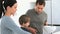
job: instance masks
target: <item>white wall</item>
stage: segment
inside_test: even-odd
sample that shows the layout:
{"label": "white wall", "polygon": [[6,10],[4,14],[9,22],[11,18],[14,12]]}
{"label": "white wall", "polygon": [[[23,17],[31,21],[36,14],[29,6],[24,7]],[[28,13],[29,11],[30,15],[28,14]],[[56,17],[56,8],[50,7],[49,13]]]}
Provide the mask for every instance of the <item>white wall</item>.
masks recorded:
{"label": "white wall", "polygon": [[52,0],[52,19],[53,17],[52,21],[53,19],[52,23],[59,24],[60,24],[60,0]]}
{"label": "white wall", "polygon": [[48,20],[47,18],[48,24],[51,24],[51,7],[52,9],[51,4],[51,0],[47,0],[49,1],[46,1],[45,9],[44,10],[47,14]]}
{"label": "white wall", "polygon": [[16,13],[14,16],[15,17],[12,17],[16,24],[19,26],[18,21],[19,17],[23,14],[25,14],[27,10],[31,8],[30,6],[30,2],[35,2],[37,0],[17,0],[18,5]]}

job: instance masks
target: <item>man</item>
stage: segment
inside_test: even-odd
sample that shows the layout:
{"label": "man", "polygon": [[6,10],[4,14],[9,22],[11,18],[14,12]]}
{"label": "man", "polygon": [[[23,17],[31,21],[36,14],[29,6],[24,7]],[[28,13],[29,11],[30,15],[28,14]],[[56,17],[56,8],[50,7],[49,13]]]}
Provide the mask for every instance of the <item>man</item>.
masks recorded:
{"label": "man", "polygon": [[26,14],[26,15],[30,16],[31,20],[30,23],[31,21],[30,25],[31,27],[36,29],[37,30],[37,34],[43,34],[43,26],[47,24],[47,15],[43,10],[45,6],[45,0],[37,0],[36,3],[35,8],[33,9],[28,10]]}

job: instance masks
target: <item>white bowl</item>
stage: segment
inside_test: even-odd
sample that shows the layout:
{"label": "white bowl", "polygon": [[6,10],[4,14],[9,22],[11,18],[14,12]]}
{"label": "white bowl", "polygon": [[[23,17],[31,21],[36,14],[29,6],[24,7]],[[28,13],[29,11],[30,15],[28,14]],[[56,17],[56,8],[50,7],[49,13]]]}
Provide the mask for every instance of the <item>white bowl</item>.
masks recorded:
{"label": "white bowl", "polygon": [[48,33],[51,33],[55,31],[56,30],[56,26],[44,26],[44,29],[43,30]]}
{"label": "white bowl", "polygon": [[60,34],[60,31],[56,32],[52,34]]}

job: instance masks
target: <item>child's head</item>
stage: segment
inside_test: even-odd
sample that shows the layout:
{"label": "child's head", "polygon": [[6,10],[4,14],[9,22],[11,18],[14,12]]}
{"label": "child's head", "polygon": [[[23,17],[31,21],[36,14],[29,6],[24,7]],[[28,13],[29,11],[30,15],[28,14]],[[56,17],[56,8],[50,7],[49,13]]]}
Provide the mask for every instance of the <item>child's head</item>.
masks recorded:
{"label": "child's head", "polygon": [[26,15],[22,15],[19,19],[19,22],[21,26],[28,27],[30,24],[30,17]]}

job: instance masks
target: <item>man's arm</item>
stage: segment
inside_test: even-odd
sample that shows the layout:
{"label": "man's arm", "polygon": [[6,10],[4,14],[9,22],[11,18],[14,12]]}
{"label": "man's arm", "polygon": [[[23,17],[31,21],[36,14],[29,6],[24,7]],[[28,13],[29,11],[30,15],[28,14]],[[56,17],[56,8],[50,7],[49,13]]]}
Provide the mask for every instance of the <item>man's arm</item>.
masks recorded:
{"label": "man's arm", "polygon": [[47,19],[47,15],[46,13],[46,17],[44,25],[45,26],[49,25],[48,24]]}

